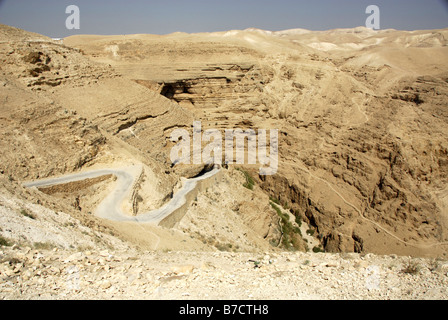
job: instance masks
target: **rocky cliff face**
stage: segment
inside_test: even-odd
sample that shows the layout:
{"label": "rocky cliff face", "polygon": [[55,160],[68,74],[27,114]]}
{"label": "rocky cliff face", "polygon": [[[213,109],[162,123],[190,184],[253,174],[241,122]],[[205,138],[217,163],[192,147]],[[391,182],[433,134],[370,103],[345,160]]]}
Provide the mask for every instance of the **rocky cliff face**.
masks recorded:
{"label": "rocky cliff face", "polygon": [[150,90],[166,97],[192,113],[194,119],[202,121],[202,129],[263,128],[280,129],[279,170],[275,176],[259,177],[255,168],[247,168],[266,192],[288,206],[292,212],[313,226],[320,241],[327,251],[358,251],[440,254],[446,250],[447,233],[446,181],[447,169],[446,106],[448,90],[446,67],[446,30],[437,31],[438,37],[431,37],[430,32],[406,33],[391,30],[375,33],[361,28],[355,32],[340,30],[319,33],[305,32],[270,33],[254,30],[208,34],[186,35],[173,34],[164,37],[130,36],[126,39],[107,38],[97,41],[76,37],[66,39],[66,43],[83,50],[90,59],[109,63],[125,77],[133,80]]}
{"label": "rocky cliff face", "polygon": [[[0,170],[1,193],[3,198],[21,202],[24,209],[9,208],[4,202],[0,203],[7,213],[4,217],[0,236],[16,243],[31,245],[30,240],[40,236],[52,246],[59,247],[64,240],[41,234],[40,223],[47,218],[54,222],[54,228],[72,234],[65,222],[57,220],[58,211],[67,213],[89,228],[106,231],[147,249],[196,248],[200,250],[215,248],[221,243],[206,243],[177,231],[173,234],[158,228],[136,226],[130,227],[126,224],[113,224],[95,218],[92,214],[98,204],[109,192],[116,179],[95,179],[61,185],[51,189],[29,190],[21,186],[23,182],[85,170],[142,163],[143,170],[133,189],[132,196],[124,205],[132,205],[132,213],[137,214],[160,207],[169,200],[182,183],[181,179],[196,176],[204,169],[204,165],[174,167],[170,160],[170,151],[174,144],[169,138],[173,128],[191,128],[194,118],[193,113],[155,90],[148,90],[149,82],[138,83],[119,74],[110,65],[91,61],[82,50],[64,45],[51,39],[6,26],[0,26],[0,58],[2,62],[0,69],[2,127],[0,131],[2,152]],[[263,222],[241,223],[242,217],[236,217],[242,227],[238,231],[251,234],[244,249],[250,250],[260,246],[268,249],[270,243],[263,238],[269,228],[270,218],[273,212],[265,202],[261,213]],[[27,229],[27,219],[21,216],[22,211],[34,217],[39,230],[34,233],[34,227]],[[73,247],[81,246],[75,237],[63,245]],[[255,216],[252,212],[243,219],[254,220]],[[88,237],[93,244],[96,238],[89,233]],[[155,87],[162,89],[163,85],[155,82]],[[27,234],[26,230],[33,230],[33,235]],[[231,196],[238,196],[234,191]]]}
{"label": "rocky cliff face", "polygon": [[[228,228],[237,225],[248,248],[263,247],[267,244],[278,244],[291,229],[284,214],[277,215],[272,202],[310,226],[310,232],[327,252],[366,252],[442,256],[446,253],[448,213],[447,173],[448,155],[447,127],[448,75],[446,71],[446,30],[424,31],[411,33],[388,30],[375,33],[364,29],[321,32],[268,32],[252,30],[190,35],[77,36],[68,38],[61,44],[41,36],[2,26],[0,50],[1,68],[1,145],[4,150],[0,167],[4,180],[18,185],[20,181],[36,179],[93,167],[102,167],[116,163],[143,163],[145,175],[137,191],[140,201],[135,212],[163,204],[181,184],[181,177],[193,177],[203,170],[204,165],[173,166],[170,159],[171,133],[180,128],[192,133],[193,121],[200,121],[202,130],[217,129],[224,135],[225,129],[279,129],[279,164],[277,174],[270,176],[259,176],[259,164],[237,166],[254,180],[255,188],[244,188],[241,175],[226,172],[227,182],[199,195],[203,201],[190,209],[179,229],[200,241],[220,234],[221,242],[235,245],[236,233],[213,223],[206,213],[213,211],[213,217],[233,217],[226,222]],[[76,200],[78,207],[90,210],[97,202],[98,195],[91,199],[86,189],[70,199],[45,198],[42,202],[54,201],[79,213],[71,204]],[[209,221],[206,229],[198,230],[198,221]],[[107,189],[106,183],[97,189],[103,194]],[[302,241],[295,247],[304,250],[306,243]]]}

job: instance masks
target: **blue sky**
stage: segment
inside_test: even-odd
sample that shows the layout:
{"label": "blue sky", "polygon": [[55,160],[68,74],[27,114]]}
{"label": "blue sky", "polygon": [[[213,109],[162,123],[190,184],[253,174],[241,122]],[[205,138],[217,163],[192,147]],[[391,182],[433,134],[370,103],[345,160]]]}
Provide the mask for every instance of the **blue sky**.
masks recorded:
{"label": "blue sky", "polygon": [[[303,28],[313,30],[325,30],[337,28],[350,28],[364,25],[368,15],[364,12],[367,6],[373,4],[380,8],[381,29],[393,28],[403,30],[448,28],[448,0],[316,0],[312,1],[290,0],[145,0],[0,0],[0,23],[9,25],[53,37],[63,37],[75,34],[127,34],[140,33],[165,34],[178,31],[189,32],[207,32],[237,29],[244,29],[252,27],[274,31],[295,28]],[[77,5],[80,10],[80,30],[68,30],[65,26],[66,15],[65,8],[69,5]]]}

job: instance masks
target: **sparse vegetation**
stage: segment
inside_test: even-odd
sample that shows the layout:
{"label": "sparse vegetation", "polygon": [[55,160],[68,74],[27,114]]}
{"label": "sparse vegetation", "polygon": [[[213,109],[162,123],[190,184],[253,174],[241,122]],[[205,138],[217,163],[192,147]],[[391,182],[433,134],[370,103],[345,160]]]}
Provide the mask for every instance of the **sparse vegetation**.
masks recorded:
{"label": "sparse vegetation", "polygon": [[9,240],[8,240],[2,236],[0,236],[0,247],[3,246],[10,246],[12,245]]}
{"label": "sparse vegetation", "polygon": [[271,207],[275,210],[280,217],[284,214],[282,212],[281,210],[275,203],[271,202],[270,203]]}
{"label": "sparse vegetation", "polygon": [[48,250],[52,249],[56,247],[56,245],[50,242],[34,242],[33,245],[34,248],[38,250]]}
{"label": "sparse vegetation", "polygon": [[295,226],[293,227],[293,231],[301,236],[302,236],[302,233],[299,227]]}
{"label": "sparse vegetation", "polygon": [[66,222],[65,224],[64,222],[64,227],[74,227],[77,225],[73,222]]}
{"label": "sparse vegetation", "polygon": [[315,253],[316,253],[323,252],[321,253],[325,252],[324,249],[320,246],[317,246],[313,247],[312,251]]}
{"label": "sparse vegetation", "polygon": [[243,173],[246,179],[246,182],[242,185],[245,187],[250,190],[253,190],[255,183],[251,175],[246,171],[240,168],[237,168],[237,170]]}
{"label": "sparse vegetation", "polygon": [[261,262],[256,260],[249,260],[250,263],[251,261],[254,265],[254,269],[261,267]]}
{"label": "sparse vegetation", "polygon": [[230,243],[216,243],[215,246],[219,251],[232,251],[233,245]]}
{"label": "sparse vegetation", "polygon": [[79,245],[76,249],[78,252],[82,252],[87,251],[94,250],[96,249],[92,246],[88,245]]}
{"label": "sparse vegetation", "polygon": [[306,233],[311,236],[313,236],[315,232],[315,230],[310,228],[311,229],[306,230]]}
{"label": "sparse vegetation", "polygon": [[302,219],[300,215],[298,215],[297,211],[295,214],[296,218],[295,219],[296,224],[300,227],[302,226]]}
{"label": "sparse vegetation", "polygon": [[5,262],[11,266],[11,265],[15,265],[21,263],[23,263],[24,262],[20,259],[19,258],[8,255],[7,255],[0,257],[0,264],[6,263]]}
{"label": "sparse vegetation", "polygon": [[421,267],[416,261],[410,260],[408,262],[401,271],[404,273],[409,274],[415,275],[419,273],[421,269]]}
{"label": "sparse vegetation", "polygon": [[428,268],[430,271],[434,271],[438,269],[440,265],[438,260],[436,259],[432,259],[429,263]]}
{"label": "sparse vegetation", "polygon": [[270,202],[271,207],[276,211],[278,215],[281,219],[281,223],[280,223],[282,235],[282,243],[285,248],[295,250],[300,248],[301,241],[300,240],[302,236],[301,232],[299,228],[292,225],[289,218],[289,214],[284,214],[280,208],[273,202]]}
{"label": "sparse vegetation", "polygon": [[35,216],[24,209],[23,208],[20,212],[23,216],[33,219],[33,220],[37,218]]}

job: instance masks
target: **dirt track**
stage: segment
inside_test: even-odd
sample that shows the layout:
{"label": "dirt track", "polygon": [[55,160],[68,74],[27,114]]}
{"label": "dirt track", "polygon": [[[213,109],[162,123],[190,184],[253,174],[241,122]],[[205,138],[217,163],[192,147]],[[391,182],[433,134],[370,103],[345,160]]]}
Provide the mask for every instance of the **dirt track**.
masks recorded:
{"label": "dirt track", "polygon": [[116,184],[109,194],[99,205],[95,211],[95,215],[105,219],[117,221],[132,221],[144,223],[152,223],[157,225],[174,211],[181,207],[186,201],[186,195],[196,188],[197,182],[211,177],[217,173],[220,169],[216,168],[198,177],[186,180],[182,188],[175,193],[170,201],[161,208],[144,213],[134,217],[127,215],[122,209],[123,200],[132,193],[132,188],[138,176],[137,172],[141,172],[137,165],[131,167],[125,167],[118,169],[99,169],[60,177],[25,183],[23,185],[27,187],[32,187],[45,188],[45,190],[52,190],[49,192],[55,192],[58,185],[74,183],[87,180],[92,183],[91,179],[106,179],[112,175],[117,177]]}

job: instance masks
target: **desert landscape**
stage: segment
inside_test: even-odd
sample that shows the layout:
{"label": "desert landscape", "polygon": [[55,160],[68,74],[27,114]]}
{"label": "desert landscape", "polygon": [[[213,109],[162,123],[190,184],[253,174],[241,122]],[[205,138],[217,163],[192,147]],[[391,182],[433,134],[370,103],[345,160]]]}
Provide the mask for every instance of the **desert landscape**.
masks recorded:
{"label": "desert landscape", "polygon": [[[322,31],[295,29],[274,32],[252,28],[225,32],[116,35],[73,35],[60,40],[0,24],[0,148],[0,299],[448,299],[448,29],[415,31],[373,30],[363,27]],[[174,164],[169,156],[176,143],[170,138],[175,129],[183,129],[195,136],[193,123],[199,121],[202,130],[215,129],[223,134],[228,129],[278,130],[278,169],[274,175],[260,175],[260,164],[238,164],[219,159],[217,164]]]}

